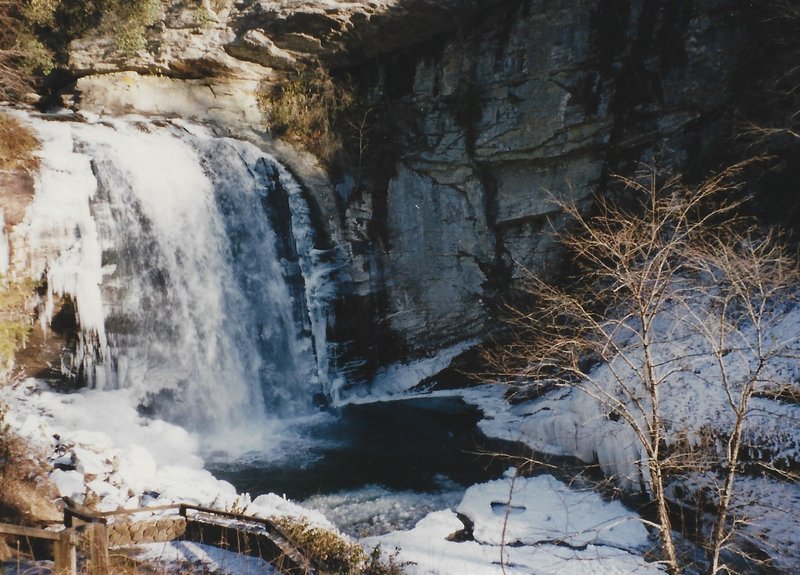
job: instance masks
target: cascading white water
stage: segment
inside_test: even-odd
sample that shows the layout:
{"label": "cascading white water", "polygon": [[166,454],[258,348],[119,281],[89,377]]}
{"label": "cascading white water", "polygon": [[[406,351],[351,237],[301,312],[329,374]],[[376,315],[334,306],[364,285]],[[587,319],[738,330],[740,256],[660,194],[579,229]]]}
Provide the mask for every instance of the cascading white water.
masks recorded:
{"label": "cascading white water", "polygon": [[89,123],[31,120],[43,143],[36,195],[27,220],[34,269],[46,273],[50,293],[47,317],[53,313],[53,294],[72,297],[82,331],[74,366],[92,386],[103,389],[128,388],[146,410],[195,429],[215,430],[240,422],[304,412],[327,381],[324,302],[333,292],[325,285],[331,266],[315,269],[314,232],[298,185],[278,162],[249,143],[215,136],[205,129],[187,124],[128,120],[96,121]]}

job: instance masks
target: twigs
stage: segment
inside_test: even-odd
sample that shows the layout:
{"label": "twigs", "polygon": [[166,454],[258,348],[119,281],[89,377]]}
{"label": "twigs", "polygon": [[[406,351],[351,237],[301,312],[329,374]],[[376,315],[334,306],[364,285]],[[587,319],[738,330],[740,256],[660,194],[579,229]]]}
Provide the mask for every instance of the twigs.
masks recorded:
{"label": "twigs", "polygon": [[[658,532],[665,565],[670,573],[679,573],[690,559],[681,558],[674,537],[667,487],[680,478],[699,473],[714,477],[714,507],[709,534],[704,542],[710,574],[731,572],[723,559],[727,551],[736,552],[736,532],[742,523],[731,507],[741,466],[744,431],[753,394],[778,385],[768,368],[797,341],[772,336],[770,331],[780,316],[775,304],[791,295],[800,277],[797,261],[788,254],[777,231],[759,229],[739,215],[741,175],[754,160],[733,165],[690,190],[676,178],[662,179],[653,167],[636,178],[618,177],[627,193],[614,200],[599,196],[591,216],[568,202],[555,201],[572,222],[572,232],[559,238],[576,263],[576,274],[567,288],[529,273],[523,287],[525,307],[510,306],[506,308],[511,344],[490,350],[485,357],[506,381],[554,382],[576,389],[594,400],[610,420],[622,422],[641,449],[642,480],[656,508]],[[687,385],[695,385],[719,399],[723,415],[701,431],[709,440],[698,442],[701,430],[686,420],[676,419],[674,409]]]}

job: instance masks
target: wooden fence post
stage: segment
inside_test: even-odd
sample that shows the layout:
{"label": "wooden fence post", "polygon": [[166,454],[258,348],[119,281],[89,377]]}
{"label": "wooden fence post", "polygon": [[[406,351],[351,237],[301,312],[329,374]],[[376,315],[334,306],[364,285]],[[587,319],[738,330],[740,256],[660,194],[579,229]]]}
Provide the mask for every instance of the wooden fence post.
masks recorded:
{"label": "wooden fence post", "polygon": [[60,532],[58,540],[54,542],[54,555],[55,571],[56,575],[77,575],[77,565],[76,548],[73,535],[72,530],[67,529]]}
{"label": "wooden fence post", "polygon": [[108,548],[108,529],[106,524],[98,522],[91,525],[90,532],[90,547],[91,575],[110,575],[110,568]]}

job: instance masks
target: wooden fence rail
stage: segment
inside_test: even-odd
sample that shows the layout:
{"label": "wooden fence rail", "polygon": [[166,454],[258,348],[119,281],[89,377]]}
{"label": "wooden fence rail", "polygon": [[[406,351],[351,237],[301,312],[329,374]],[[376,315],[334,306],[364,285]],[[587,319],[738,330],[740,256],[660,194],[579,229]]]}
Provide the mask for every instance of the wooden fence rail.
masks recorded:
{"label": "wooden fence rail", "polygon": [[76,535],[74,529],[66,529],[57,532],[31,527],[0,523],[0,537],[22,537],[28,539],[41,539],[53,542],[53,556],[56,575],[77,575]]}
{"label": "wooden fence rail", "polygon": [[[256,555],[268,561],[289,575],[308,575],[319,571],[319,565],[305,556],[300,545],[273,520],[213,508],[184,503],[100,512],[90,510],[77,504],[69,498],[64,498],[66,505],[64,512],[64,523],[67,528],[83,524],[95,525],[92,534],[92,566],[98,565],[99,571],[91,570],[92,575],[106,575],[109,520],[116,518],[152,512],[174,511],[187,520],[186,539],[213,545],[220,541],[236,541],[234,552]],[[261,527],[263,533],[255,534],[231,525],[214,522],[212,518],[223,518]]]}
{"label": "wooden fence rail", "polygon": [[[109,521],[113,518],[174,510],[187,522],[184,538],[213,545],[222,543],[233,551],[259,556],[273,564],[282,572],[291,575],[308,575],[319,572],[319,566],[305,556],[300,545],[274,521],[232,512],[184,503],[101,512],[92,511],[76,503],[69,498],[64,498],[64,529],[58,532],[7,524],[0,524],[0,536],[14,536],[48,540],[53,542],[56,575],[77,575],[76,545],[80,534],[88,545],[89,552],[86,565],[89,575],[109,575],[111,569],[109,559]],[[257,531],[249,530],[238,525],[212,520],[221,518],[260,527]]]}

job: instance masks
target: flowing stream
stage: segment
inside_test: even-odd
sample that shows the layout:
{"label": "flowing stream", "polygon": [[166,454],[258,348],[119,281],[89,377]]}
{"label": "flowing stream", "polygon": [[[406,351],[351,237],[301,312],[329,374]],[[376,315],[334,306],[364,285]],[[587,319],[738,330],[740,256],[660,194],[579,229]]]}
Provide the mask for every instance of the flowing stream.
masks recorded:
{"label": "flowing stream", "polygon": [[355,537],[380,534],[399,529],[409,529],[429,512],[457,505],[468,485],[498,477],[510,465],[506,458],[497,456],[498,452],[509,452],[509,443],[487,440],[476,426],[482,416],[479,410],[456,397],[421,398],[345,405],[334,415],[326,414],[302,423],[302,430],[291,439],[291,422],[282,434],[287,443],[268,457],[258,453],[232,462],[223,453],[221,459],[208,458],[209,469],[218,477],[230,481],[242,492],[257,493],[275,492],[301,502],[303,506],[321,511],[341,529]]}

